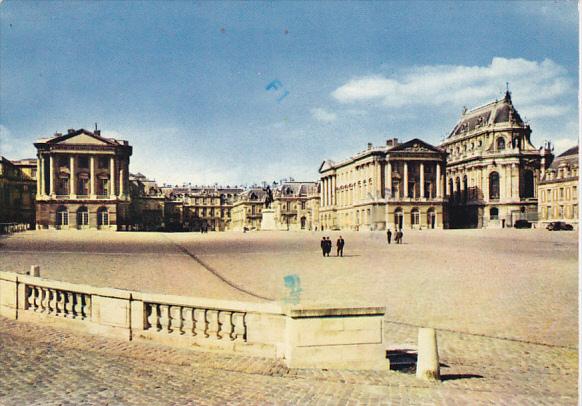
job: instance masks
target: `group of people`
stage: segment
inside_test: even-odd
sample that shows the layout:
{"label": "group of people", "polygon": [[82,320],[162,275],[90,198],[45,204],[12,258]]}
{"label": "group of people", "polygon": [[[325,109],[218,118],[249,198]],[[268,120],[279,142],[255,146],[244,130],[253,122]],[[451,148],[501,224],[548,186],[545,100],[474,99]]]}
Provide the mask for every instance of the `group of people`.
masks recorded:
{"label": "group of people", "polygon": [[[330,238],[331,237],[325,237],[325,235],[322,239],[320,244],[321,246],[323,256],[329,256],[332,250],[332,242]],[[337,241],[336,240],[336,245],[337,251],[336,256],[340,256],[343,257],[343,250],[345,243],[344,239],[340,235]]]}
{"label": "group of people", "polygon": [[[402,244],[403,233],[401,228],[396,232],[394,240],[396,244]],[[392,232],[389,228],[387,231],[387,240],[388,244],[391,244],[392,234]]]}

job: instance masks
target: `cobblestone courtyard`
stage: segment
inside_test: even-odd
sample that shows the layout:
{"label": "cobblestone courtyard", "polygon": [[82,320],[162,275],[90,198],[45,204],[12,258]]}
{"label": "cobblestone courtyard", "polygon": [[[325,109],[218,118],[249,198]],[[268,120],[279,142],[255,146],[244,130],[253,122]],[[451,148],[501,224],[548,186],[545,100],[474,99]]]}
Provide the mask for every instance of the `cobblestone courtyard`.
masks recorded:
{"label": "cobblestone courtyard", "polygon": [[[385,338],[387,350],[416,349],[417,326],[437,327],[444,382],[436,385],[423,384],[408,373],[305,370],[288,370],[274,362],[264,359],[207,354],[81,335],[0,319],[0,404],[182,404],[190,402],[198,404],[286,404],[307,403],[330,404],[386,403],[397,404],[577,404],[578,304],[577,234],[540,230],[461,230],[406,232],[403,245],[386,245],[384,233],[341,233],[346,241],[345,258],[323,258],[319,249],[320,233],[244,233],[189,234],[66,232],[28,232],[0,239],[0,270],[25,272],[32,263],[41,265],[42,276],[67,281],[147,291],[253,301],[283,300],[287,293],[282,277],[291,273],[301,277],[301,302],[386,304]],[[333,241],[340,233],[329,233]]]}

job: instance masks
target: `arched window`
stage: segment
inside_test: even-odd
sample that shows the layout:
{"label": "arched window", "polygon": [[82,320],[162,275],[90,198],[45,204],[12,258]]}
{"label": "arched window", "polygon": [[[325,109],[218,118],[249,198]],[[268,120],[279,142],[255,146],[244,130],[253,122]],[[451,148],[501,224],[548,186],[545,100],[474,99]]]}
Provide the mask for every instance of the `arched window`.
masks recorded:
{"label": "arched window", "polygon": [[499,137],[497,140],[497,150],[500,151],[504,150],[505,148],[505,139],[503,137]]}
{"label": "arched window", "polygon": [[88,212],[88,208],[85,206],[81,206],[77,211],[77,225],[80,226],[87,226],[88,224],[88,217],[89,219]]}
{"label": "arched window", "polygon": [[420,213],[418,208],[413,208],[411,212],[411,223],[413,227],[418,226],[419,226],[420,222]]}
{"label": "arched window", "polygon": [[491,172],[489,176],[489,199],[499,199],[500,197],[499,180],[499,174],[496,172]]}
{"label": "arched window", "polygon": [[490,219],[493,220],[498,220],[499,216],[499,212],[498,208],[494,207],[493,206],[490,210]]}
{"label": "arched window", "polygon": [[106,207],[102,207],[98,209],[97,214],[97,223],[98,227],[104,226],[108,226],[109,224],[109,218],[108,211]]}
{"label": "arched window", "polygon": [[526,198],[530,198],[534,197],[534,176],[532,171],[531,170],[527,170],[523,172],[524,179],[523,184],[523,188],[522,197]]}
{"label": "arched window", "polygon": [[61,226],[67,226],[69,223],[68,215],[68,211],[66,207],[62,206],[57,209],[56,214],[56,225],[60,227]]}
{"label": "arched window", "polygon": [[306,217],[302,216],[300,220],[301,224],[301,229],[305,229],[306,225]]}
{"label": "arched window", "polygon": [[460,200],[461,192],[461,182],[459,177],[457,177],[456,180],[456,187],[455,196],[455,200],[459,201]]}
{"label": "arched window", "polygon": [[402,210],[400,207],[396,209],[394,213],[394,221],[395,227],[398,231],[398,229],[402,229],[403,223],[403,215]]}

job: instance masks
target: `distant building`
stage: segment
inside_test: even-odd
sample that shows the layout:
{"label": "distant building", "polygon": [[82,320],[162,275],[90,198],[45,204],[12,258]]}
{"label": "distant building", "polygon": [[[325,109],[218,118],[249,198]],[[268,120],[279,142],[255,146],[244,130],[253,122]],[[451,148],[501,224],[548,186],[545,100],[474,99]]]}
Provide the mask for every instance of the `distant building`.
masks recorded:
{"label": "distant building", "polygon": [[28,159],[16,161],[12,161],[0,156],[0,223],[15,223],[26,224],[33,229],[35,222],[35,197],[37,185],[36,178],[36,160],[32,159]]}
{"label": "distant building", "polygon": [[233,207],[234,200],[238,194],[242,192],[242,188],[226,186],[204,187],[199,187],[189,187],[187,192],[178,197],[184,204],[184,223],[187,228],[192,231],[200,231],[202,228],[210,231],[224,231],[228,228],[231,221],[231,211]]}
{"label": "distant building", "polygon": [[36,224],[38,229],[99,229],[114,230],[129,223],[129,162],[133,148],[125,141],[102,137],[99,130],[92,132],[82,129],[69,129],[66,134],[56,133],[53,137],[39,140],[34,144],[37,149],[38,164],[37,169],[38,176],[37,185],[39,192],[36,196]]}
{"label": "distant building", "polygon": [[324,229],[377,230],[404,228],[443,228],[444,202],[444,180],[446,152],[416,138],[400,145],[397,139],[390,139],[385,146],[375,147],[368,143],[368,148],[341,162],[324,161],[319,170],[321,177],[321,190],[320,224]]}
{"label": "distant building", "polygon": [[279,230],[314,230],[319,224],[319,207],[320,203],[319,188],[318,182],[303,182],[290,181],[282,183],[276,187],[273,193],[274,200],[272,207],[275,211],[275,222]]}
{"label": "distant building", "polygon": [[251,187],[237,195],[234,200],[232,209],[231,210],[231,220],[229,229],[232,230],[240,231],[244,229],[253,230],[251,229],[260,230],[262,215],[262,211],[265,205],[266,192],[262,188],[256,187]]}
{"label": "distant building", "polygon": [[148,178],[139,172],[138,174],[130,174],[129,179],[131,202],[129,208],[129,225],[131,230],[148,231],[153,231],[162,230],[165,226],[165,209],[166,197],[155,181]]}
{"label": "distant building", "polygon": [[544,224],[555,221],[563,221],[577,226],[579,217],[578,196],[579,168],[578,153],[578,146],[566,150],[556,158],[548,169],[543,174],[540,182],[538,191],[539,201],[539,223]]}
{"label": "distant building", "polygon": [[531,128],[522,119],[513,105],[510,94],[507,91],[504,98],[463,113],[461,118],[440,147],[448,152],[446,173],[449,204],[448,226],[452,228],[477,227],[498,227],[511,226],[519,219],[537,220],[537,193],[538,181],[544,169],[551,164],[552,156],[548,144],[539,150],[530,142]]}

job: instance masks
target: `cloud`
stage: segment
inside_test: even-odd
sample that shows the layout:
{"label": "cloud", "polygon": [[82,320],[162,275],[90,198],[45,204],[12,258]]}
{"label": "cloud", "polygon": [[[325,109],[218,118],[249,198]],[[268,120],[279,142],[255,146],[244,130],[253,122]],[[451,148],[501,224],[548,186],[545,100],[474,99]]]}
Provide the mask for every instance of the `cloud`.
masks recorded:
{"label": "cloud", "polygon": [[389,108],[399,108],[423,106],[444,106],[451,103],[456,108],[465,105],[477,105],[501,97],[506,82],[510,83],[513,99],[522,107],[536,107],[527,112],[534,116],[556,116],[567,112],[565,106],[555,104],[557,99],[563,96],[575,94],[576,89],[566,69],[549,59],[538,62],[520,58],[510,59],[495,57],[487,66],[435,65],[415,66],[388,77],[377,75],[354,78],[332,92],[332,97],[340,103],[353,104],[360,102],[372,103]]}
{"label": "cloud", "polygon": [[553,141],[554,147],[554,152],[556,156],[565,151],[569,148],[574,146],[578,144],[578,140],[569,138],[558,138],[560,139],[556,139]]}
{"label": "cloud", "polygon": [[316,120],[325,123],[330,123],[336,121],[338,115],[334,113],[326,110],[323,108],[312,108],[311,111],[312,117]]}

